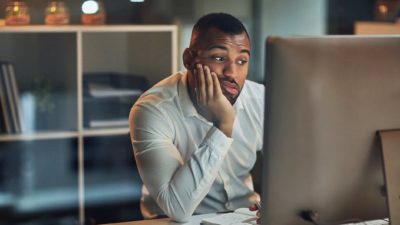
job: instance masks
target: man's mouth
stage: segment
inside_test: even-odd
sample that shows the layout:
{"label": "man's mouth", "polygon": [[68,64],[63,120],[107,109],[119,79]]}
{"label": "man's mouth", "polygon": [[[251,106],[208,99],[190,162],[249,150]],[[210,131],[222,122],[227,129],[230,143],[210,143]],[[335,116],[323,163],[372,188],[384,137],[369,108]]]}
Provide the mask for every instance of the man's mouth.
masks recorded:
{"label": "man's mouth", "polygon": [[232,96],[237,96],[239,92],[239,85],[234,82],[233,82],[226,80],[221,80],[220,83],[223,90],[225,92]]}

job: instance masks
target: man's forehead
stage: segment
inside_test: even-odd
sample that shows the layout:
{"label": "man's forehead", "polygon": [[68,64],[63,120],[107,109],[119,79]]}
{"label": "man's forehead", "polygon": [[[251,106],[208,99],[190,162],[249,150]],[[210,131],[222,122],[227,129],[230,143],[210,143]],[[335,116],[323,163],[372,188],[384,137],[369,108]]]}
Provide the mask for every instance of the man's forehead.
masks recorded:
{"label": "man's forehead", "polygon": [[[215,44],[210,46],[206,49],[204,49],[209,51],[214,49],[218,49],[223,51],[227,51],[228,53],[229,49],[227,46],[223,45]],[[249,55],[250,57],[250,49],[248,47],[244,46],[234,46],[234,47],[237,51],[239,53],[245,53]]]}
{"label": "man's forehead", "polygon": [[199,37],[197,37],[197,45],[202,48],[207,49],[213,48],[215,46],[228,46],[230,45],[237,48],[243,49],[250,50],[250,42],[248,38],[246,33],[243,31],[242,33],[238,34],[232,34],[226,33],[216,28],[209,28],[208,31]]}

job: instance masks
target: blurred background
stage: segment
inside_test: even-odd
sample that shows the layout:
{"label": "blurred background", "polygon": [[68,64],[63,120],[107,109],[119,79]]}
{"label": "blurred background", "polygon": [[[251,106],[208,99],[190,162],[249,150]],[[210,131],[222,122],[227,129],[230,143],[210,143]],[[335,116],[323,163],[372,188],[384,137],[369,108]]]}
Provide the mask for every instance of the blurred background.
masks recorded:
{"label": "blurred background", "polygon": [[[33,68],[20,68],[16,79],[21,91],[22,110],[26,123],[34,124],[33,132],[39,131],[70,130],[75,131],[57,136],[34,136],[33,141],[22,132],[11,134],[0,122],[0,129],[3,128],[0,138],[0,225],[79,224],[96,224],[137,220],[141,219],[139,204],[142,183],[136,169],[126,123],[122,125],[123,131],[107,133],[107,129],[84,136],[74,133],[80,125],[71,125],[70,121],[75,121],[79,116],[70,116],[80,110],[75,84],[79,78],[71,77],[66,71],[76,71],[80,66],[75,64],[77,51],[74,33],[39,33],[39,39],[33,31],[26,32],[2,31],[5,26],[0,26],[0,65],[7,61],[13,61],[17,71],[18,62],[22,61]],[[177,29],[177,70],[183,70],[181,59],[182,52],[188,45],[192,27],[198,18],[205,14],[213,12],[224,12],[232,14],[243,21],[249,32],[252,44],[251,68],[248,79],[262,83],[264,78],[264,45],[266,37],[270,35],[351,35],[356,33],[356,24],[362,22],[395,26],[394,30],[399,33],[400,0],[208,0],[145,0],[141,2],[134,2],[127,0],[103,0],[106,16],[106,25],[174,25]],[[111,79],[120,76],[118,85],[119,91],[135,88],[139,91],[118,96],[118,103],[109,114],[129,115],[129,108],[137,97],[137,93],[144,91],[158,80],[146,80],[145,76],[123,76],[124,70],[115,75],[108,69],[94,71],[88,62],[102,54],[107,54],[111,56],[103,61],[113,61],[113,52],[117,54],[126,48],[117,41],[133,38],[121,36],[111,38],[106,34],[98,36],[89,34],[83,37],[83,72],[88,78],[83,78],[83,86],[97,79],[102,85],[116,83]],[[50,1],[42,0],[26,0],[31,18],[30,25],[44,25],[44,10]],[[168,32],[150,41],[153,36],[145,36],[138,38],[139,44],[133,50],[143,47],[151,52],[159,45],[170,44],[170,38]],[[81,24],[81,10],[82,0],[64,0],[65,5],[69,8],[71,26]],[[99,100],[86,93],[84,88],[83,100],[85,108],[84,115],[109,110],[95,106]],[[50,78],[45,73],[29,82],[30,71],[37,67],[52,68],[58,76]],[[175,70],[173,65],[160,65],[166,68],[157,72],[165,77]],[[10,1],[0,0],[0,19],[5,19],[5,8]],[[34,119],[29,107],[47,112],[38,119]],[[57,68],[49,63],[37,62],[39,57],[56,62]],[[59,51],[63,56],[56,60],[50,51]],[[116,104],[113,99],[104,100],[102,105]],[[122,86],[130,82],[140,83],[140,86]],[[141,75],[151,70],[150,66],[141,70]],[[146,58],[158,60],[160,53]],[[174,52],[173,46],[166,49],[167,53]],[[74,62],[70,65],[64,66],[65,62]],[[102,45],[105,51],[97,50]],[[84,212],[84,221],[79,219]],[[5,115],[5,104],[1,107]],[[84,176],[84,184],[79,180]],[[120,107],[123,111],[114,111]],[[99,40],[99,45],[92,44]]]}
{"label": "blurred background", "polygon": [[[353,34],[356,21],[368,21],[395,22],[399,15],[399,0],[301,0],[297,1],[285,0],[276,1],[272,0],[147,0],[141,2],[135,2],[128,0],[103,0],[107,16],[106,24],[175,24],[179,26],[179,54],[187,47],[192,25],[202,15],[212,12],[225,12],[230,13],[242,20],[251,34],[253,51],[252,66],[253,71],[249,74],[250,79],[261,81],[263,76],[262,59],[263,45],[266,35],[312,35],[335,34]],[[49,1],[43,0],[28,0],[31,17],[31,24],[44,24],[44,10]],[[80,24],[80,20],[82,0],[65,0],[65,4],[69,7],[71,24]],[[0,0],[0,18],[4,18],[4,10],[9,0]]]}

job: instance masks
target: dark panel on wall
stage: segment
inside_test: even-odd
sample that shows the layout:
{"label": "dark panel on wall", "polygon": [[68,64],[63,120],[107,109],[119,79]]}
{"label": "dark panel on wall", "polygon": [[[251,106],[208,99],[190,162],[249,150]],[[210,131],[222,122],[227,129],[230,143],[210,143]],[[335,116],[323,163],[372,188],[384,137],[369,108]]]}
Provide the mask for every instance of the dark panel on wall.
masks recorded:
{"label": "dark panel on wall", "polygon": [[328,0],[328,34],[354,34],[354,23],[361,20],[366,21],[373,20],[373,17],[375,0]]}

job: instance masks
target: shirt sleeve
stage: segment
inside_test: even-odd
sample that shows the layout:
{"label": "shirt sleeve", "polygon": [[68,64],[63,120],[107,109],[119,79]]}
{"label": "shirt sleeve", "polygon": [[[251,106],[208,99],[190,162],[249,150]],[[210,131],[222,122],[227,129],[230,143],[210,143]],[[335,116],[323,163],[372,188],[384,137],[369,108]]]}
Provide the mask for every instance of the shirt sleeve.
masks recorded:
{"label": "shirt sleeve", "polygon": [[131,111],[129,120],[130,124],[131,139],[138,170],[144,184],[148,189],[150,194],[155,200],[164,213],[176,221],[183,222],[187,221],[199,204],[209,191],[216,177],[224,157],[231,146],[233,140],[225,136],[221,131],[214,127],[209,130],[206,136],[188,161],[184,162],[181,155],[176,147],[173,143],[174,127],[167,117],[160,109],[153,105],[135,105]]}
{"label": "shirt sleeve", "polygon": [[265,108],[266,104],[265,99],[265,86],[263,85],[256,85],[257,88],[254,88],[257,94],[256,93],[257,99],[253,102],[258,105],[255,107],[259,113],[257,113],[258,117],[257,118],[259,126],[258,128],[259,132],[258,133],[257,150],[262,152],[264,139],[264,134],[265,116]]}

